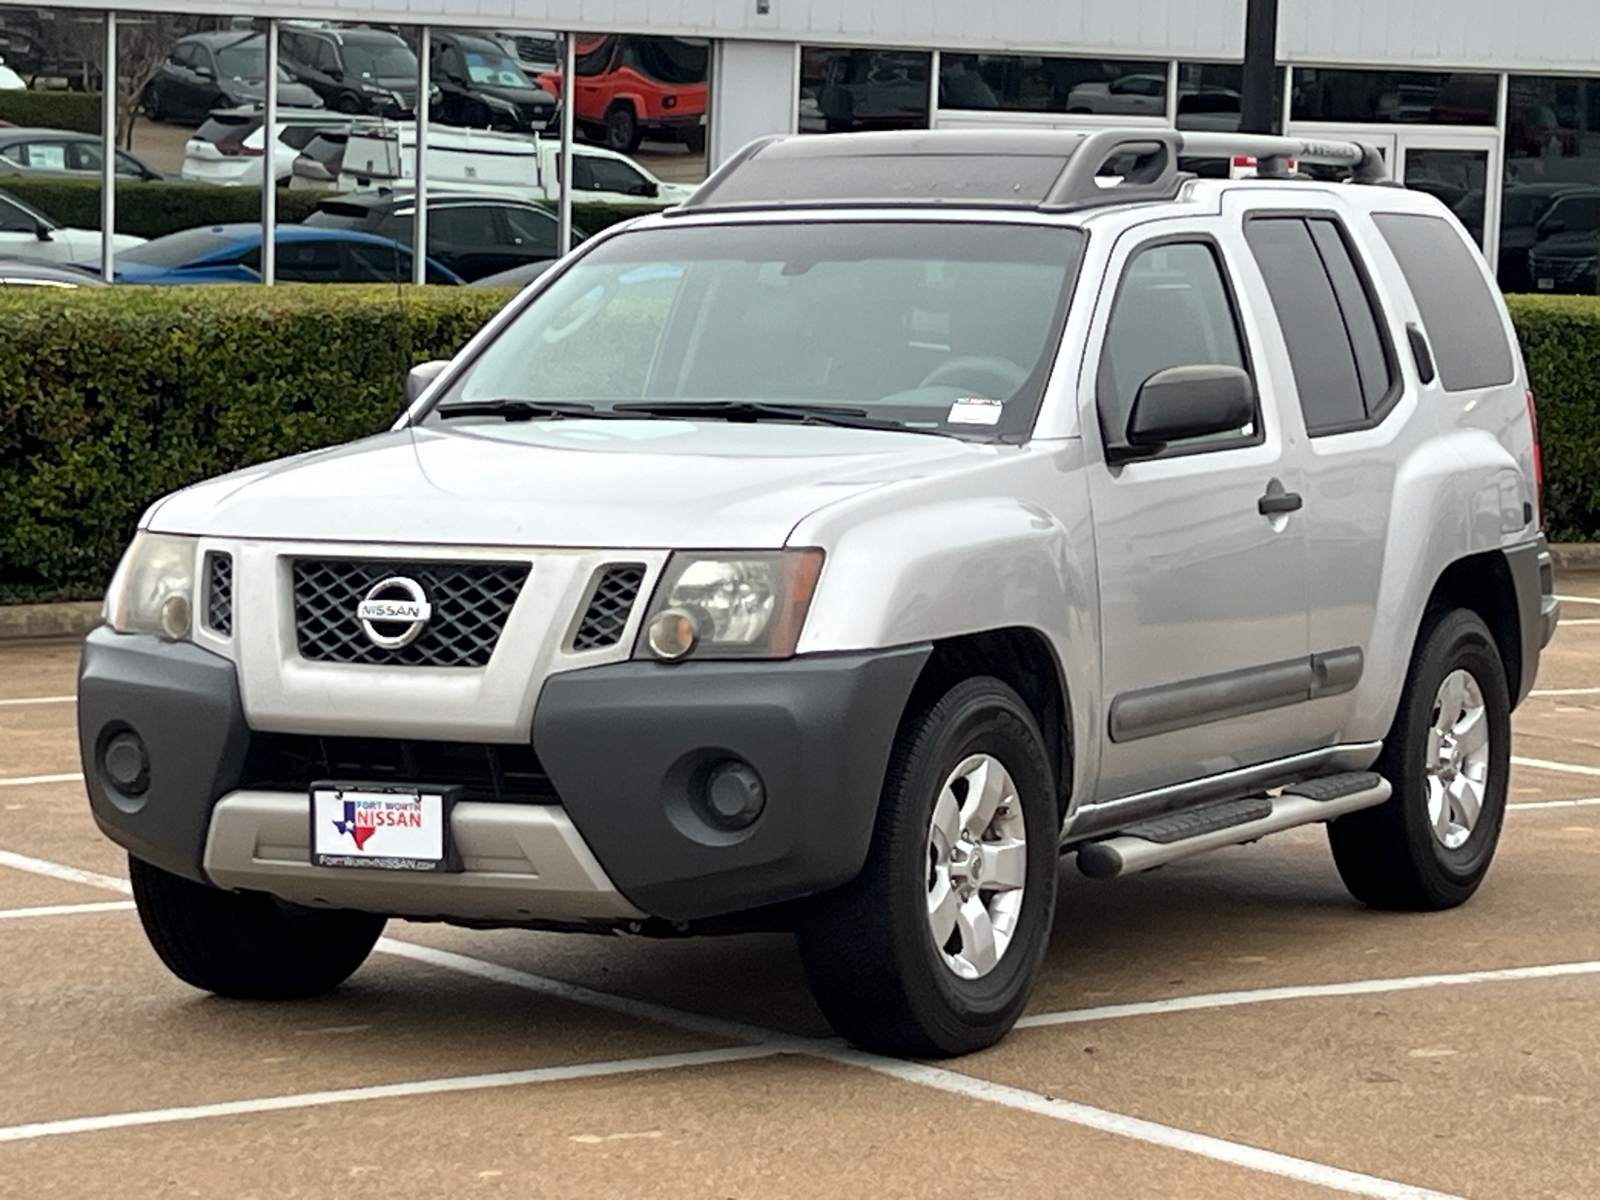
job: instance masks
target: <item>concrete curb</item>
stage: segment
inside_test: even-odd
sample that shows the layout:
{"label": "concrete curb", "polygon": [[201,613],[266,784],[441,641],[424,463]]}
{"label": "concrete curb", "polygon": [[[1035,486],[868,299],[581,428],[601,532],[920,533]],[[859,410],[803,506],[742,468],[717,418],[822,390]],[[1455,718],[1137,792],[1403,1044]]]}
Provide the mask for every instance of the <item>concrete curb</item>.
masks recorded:
{"label": "concrete curb", "polygon": [[[50,604],[18,605],[0,605],[0,641],[35,638],[62,637],[82,637],[100,623],[100,601],[87,601]],[[1557,571],[1571,573],[1600,571],[1600,543],[1551,544],[1552,560]]]}
{"label": "concrete curb", "polygon": [[48,604],[14,605],[0,606],[0,641],[37,638],[64,637],[82,637],[100,623],[101,602],[96,601]]}
{"label": "concrete curb", "polygon": [[1553,562],[1557,571],[1570,572],[1581,572],[1600,571],[1600,543],[1567,543],[1565,544],[1552,544],[1550,548]]}

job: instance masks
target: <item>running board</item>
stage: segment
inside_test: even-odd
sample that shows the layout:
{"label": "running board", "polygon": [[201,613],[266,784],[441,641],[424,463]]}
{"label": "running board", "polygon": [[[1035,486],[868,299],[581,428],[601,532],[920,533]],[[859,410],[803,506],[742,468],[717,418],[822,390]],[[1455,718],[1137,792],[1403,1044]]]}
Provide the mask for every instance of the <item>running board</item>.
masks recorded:
{"label": "running board", "polygon": [[1276,798],[1260,794],[1221,800],[1157,817],[1126,827],[1109,838],[1084,843],[1077,848],[1077,865],[1084,874],[1096,879],[1108,879],[1152,868],[1213,849],[1253,841],[1270,834],[1311,823],[1328,821],[1344,814],[1384,803],[1393,792],[1390,783],[1374,772],[1351,772],[1289,785]]}

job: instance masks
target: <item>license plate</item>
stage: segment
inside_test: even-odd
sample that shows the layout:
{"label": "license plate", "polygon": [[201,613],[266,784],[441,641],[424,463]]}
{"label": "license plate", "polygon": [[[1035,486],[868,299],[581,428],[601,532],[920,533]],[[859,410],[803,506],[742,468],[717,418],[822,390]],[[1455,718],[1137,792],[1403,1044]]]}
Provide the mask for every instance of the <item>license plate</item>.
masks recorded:
{"label": "license plate", "polygon": [[376,785],[317,783],[311,787],[311,861],[315,866],[368,868],[419,872],[448,870],[448,795],[443,791]]}
{"label": "license plate", "polygon": [[1541,290],[1553,290],[1555,285],[1554,278],[1542,277],[1537,280],[1537,287]]}

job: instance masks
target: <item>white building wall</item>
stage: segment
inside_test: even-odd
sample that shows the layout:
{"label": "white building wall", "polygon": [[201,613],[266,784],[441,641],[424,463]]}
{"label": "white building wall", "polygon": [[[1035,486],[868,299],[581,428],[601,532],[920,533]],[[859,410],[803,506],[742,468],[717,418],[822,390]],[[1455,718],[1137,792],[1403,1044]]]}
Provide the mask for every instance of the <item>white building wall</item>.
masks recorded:
{"label": "white building wall", "polygon": [[[189,11],[222,14],[556,29],[583,32],[633,32],[846,45],[875,45],[1231,60],[1242,57],[1244,0],[768,0],[768,13],[758,13],[759,0],[182,0],[119,0],[122,11]],[[1594,73],[1600,69],[1600,0],[1281,0],[1280,57],[1297,62],[1384,64]],[[62,6],[101,10],[105,0],[64,0]]]}
{"label": "white building wall", "polygon": [[726,39],[717,42],[711,72],[712,83],[707,123],[709,131],[708,164],[714,168],[747,143],[759,137],[795,132],[798,89],[798,56],[793,43]]}

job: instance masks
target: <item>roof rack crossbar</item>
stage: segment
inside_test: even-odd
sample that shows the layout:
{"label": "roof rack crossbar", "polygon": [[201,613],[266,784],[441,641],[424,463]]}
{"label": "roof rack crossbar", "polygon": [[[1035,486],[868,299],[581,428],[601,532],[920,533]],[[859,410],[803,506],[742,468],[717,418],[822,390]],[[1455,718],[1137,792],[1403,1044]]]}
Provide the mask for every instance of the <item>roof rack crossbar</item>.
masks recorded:
{"label": "roof rack crossbar", "polygon": [[1254,157],[1262,177],[1287,176],[1287,160],[1349,167],[1354,183],[1369,184],[1381,182],[1388,178],[1387,164],[1374,147],[1359,142],[1302,138],[1272,135],[1211,132],[1180,132],[1180,153],[1198,157]]}

